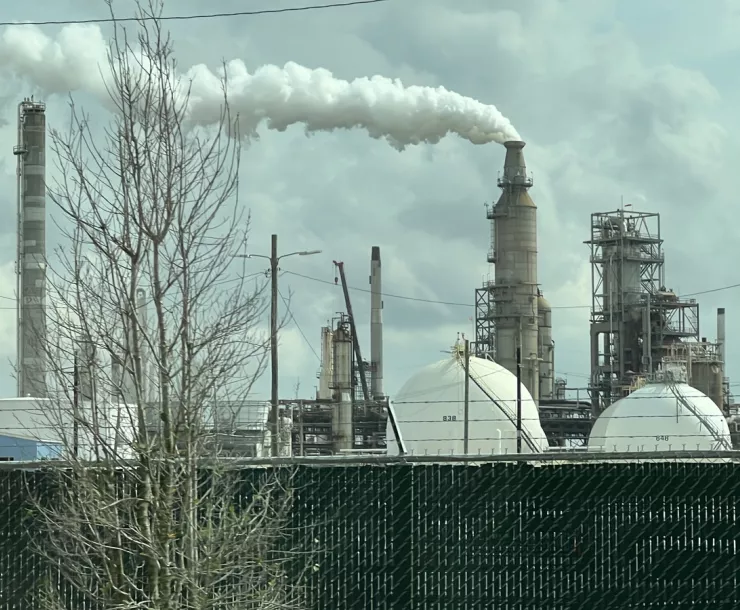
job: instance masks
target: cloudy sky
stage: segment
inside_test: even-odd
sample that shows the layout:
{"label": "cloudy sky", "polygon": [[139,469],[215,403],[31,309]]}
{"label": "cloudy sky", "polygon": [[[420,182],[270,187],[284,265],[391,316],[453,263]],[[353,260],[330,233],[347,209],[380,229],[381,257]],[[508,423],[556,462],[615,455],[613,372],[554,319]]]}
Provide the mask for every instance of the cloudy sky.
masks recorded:
{"label": "cloudy sky", "polygon": [[[536,183],[530,192],[539,209],[539,277],[543,291],[553,305],[557,376],[567,377],[570,387],[586,386],[588,373],[590,281],[587,240],[591,212],[615,210],[622,199],[637,209],[661,213],[668,285],[683,295],[738,284],[735,203],[740,188],[739,81],[734,72],[740,50],[740,0],[713,0],[707,4],[658,0],[391,0],[378,4],[318,11],[170,22],[181,67],[204,63],[216,69],[223,59],[241,58],[249,70],[294,61],[309,67],[325,67],[343,80],[380,74],[411,84],[445,87],[497,107],[514,124],[528,144],[524,152]],[[253,214],[252,251],[268,254],[271,233],[278,233],[280,250],[322,249],[323,255],[284,260],[280,292],[291,293],[294,319],[281,336],[281,394],[312,396],[316,382],[321,326],[344,307],[331,260],[344,261],[365,352],[369,354],[369,301],[367,293],[371,246],[380,245],[384,262],[386,389],[392,394],[415,369],[441,358],[460,332],[472,333],[473,291],[492,272],[486,262],[490,231],[483,204],[497,199],[496,177],[502,166],[504,149],[496,144],[476,146],[455,136],[400,152],[360,131],[321,133],[308,138],[299,125],[281,133],[266,130],[244,153],[240,198]],[[50,126],[64,126],[67,98],[59,92],[60,75],[48,70],[44,79],[23,77],[5,58],[0,63],[0,136],[6,154],[0,157],[0,297],[0,395],[11,396],[16,391],[9,364],[15,353],[14,279],[15,107],[20,97],[34,93],[47,101]],[[10,21],[69,20],[106,16],[103,0],[41,0],[4,6],[3,19]],[[740,331],[736,288],[700,295],[702,334],[714,339],[716,306],[728,307],[729,374],[740,384],[740,350],[732,340]],[[170,0],[168,15],[307,5],[309,0],[209,0]],[[93,116],[105,121],[105,111],[93,96],[77,93]],[[66,42],[84,59],[91,51],[81,39]],[[40,31],[55,39],[61,26],[43,26]],[[119,13],[128,13],[129,2],[120,0]],[[249,261],[258,272],[265,261]],[[257,388],[266,398],[267,383]]]}

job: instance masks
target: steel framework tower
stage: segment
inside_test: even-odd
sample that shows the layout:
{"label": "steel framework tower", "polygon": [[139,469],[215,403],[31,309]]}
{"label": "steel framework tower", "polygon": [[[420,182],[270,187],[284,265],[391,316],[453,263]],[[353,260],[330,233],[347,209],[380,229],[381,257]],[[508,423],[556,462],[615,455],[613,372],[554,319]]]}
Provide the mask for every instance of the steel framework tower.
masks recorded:
{"label": "steel framework tower", "polygon": [[46,301],[45,194],[45,137],[46,133],[45,104],[26,98],[18,106],[18,144],[12,149],[17,158],[18,199],[17,204],[17,254],[16,263],[17,285],[17,358],[18,392],[19,396],[47,397],[46,368]]}
{"label": "steel framework tower", "polygon": [[472,346],[473,352],[476,357],[487,359],[495,361],[495,319],[494,315],[495,309],[493,299],[493,291],[494,281],[488,280],[483,283],[482,287],[475,290],[475,340]]}
{"label": "steel framework tower", "polygon": [[694,299],[679,299],[673,291],[666,288],[659,214],[636,212],[622,208],[617,211],[591,214],[591,239],[586,242],[591,248],[590,260],[592,267],[591,362],[590,390],[594,410],[598,413],[616,400],[630,393],[639,379],[654,372],[675,344],[689,339],[699,340],[699,307]]}

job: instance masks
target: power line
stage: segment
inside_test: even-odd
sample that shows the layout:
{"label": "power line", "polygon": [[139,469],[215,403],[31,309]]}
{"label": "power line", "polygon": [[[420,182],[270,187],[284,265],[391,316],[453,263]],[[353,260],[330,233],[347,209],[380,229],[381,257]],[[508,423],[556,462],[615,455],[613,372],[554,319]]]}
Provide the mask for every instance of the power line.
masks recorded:
{"label": "power line", "polygon": [[303,339],[311,350],[317,359],[322,360],[310,342],[298,323],[293,314],[287,300],[283,296],[278,289],[278,293],[285,306],[289,316],[292,321],[295,325]]}
{"label": "power line", "polygon": [[94,18],[74,20],[58,20],[11,22],[0,22],[0,26],[27,25],[35,25],[39,26],[48,25],[93,24],[151,21],[183,21],[248,16],[252,16],[310,11],[350,7],[387,2],[391,0],[354,0],[346,2],[319,4],[296,7],[288,7],[276,9],[263,9],[259,10],[196,14],[188,15],[161,16],[157,17],[151,16],[137,17],[133,16],[123,17]]}
{"label": "power line", "polygon": [[[388,293],[382,293],[382,297],[404,300],[434,304],[465,307],[472,307],[472,305],[465,303],[444,301],[407,296]],[[290,271],[283,271],[285,273],[313,281],[333,286],[336,286],[335,282],[321,279]],[[357,287],[347,286],[351,290],[368,293],[372,290]]]}
{"label": "power line", "polygon": [[722,287],[691,293],[681,295],[681,297],[689,297],[707,294],[726,290],[740,287],[740,283],[735,284]]}
{"label": "power line", "polygon": [[[473,308],[474,304],[417,297],[383,292],[381,296],[388,298],[432,304],[460,307]],[[724,291],[737,288],[740,288],[740,283],[680,295],[680,298],[692,297]],[[283,270],[281,274],[288,274],[315,282],[333,286],[336,286],[335,282],[314,277],[291,271]],[[573,305],[559,306],[555,305],[550,308],[559,310],[570,309],[590,309],[591,305]],[[366,293],[372,293],[370,289],[348,286],[349,290]],[[15,297],[4,296],[0,295],[0,299],[15,301]],[[247,278],[265,273],[261,271],[245,276]],[[13,307],[0,307],[0,310],[7,309],[16,309]],[[239,278],[235,279],[226,281],[238,281]]]}
{"label": "power line", "polygon": [[[474,304],[422,298],[389,293],[381,293],[383,297],[424,303],[473,308]],[[740,288],[740,283],[681,295],[679,298],[691,297],[718,292],[736,288]],[[290,271],[283,271],[285,273],[320,283],[335,286],[335,282],[330,281]],[[551,309],[590,309],[592,305],[567,305],[565,306],[552,306]],[[348,286],[350,290],[367,293],[371,293],[370,289]]]}

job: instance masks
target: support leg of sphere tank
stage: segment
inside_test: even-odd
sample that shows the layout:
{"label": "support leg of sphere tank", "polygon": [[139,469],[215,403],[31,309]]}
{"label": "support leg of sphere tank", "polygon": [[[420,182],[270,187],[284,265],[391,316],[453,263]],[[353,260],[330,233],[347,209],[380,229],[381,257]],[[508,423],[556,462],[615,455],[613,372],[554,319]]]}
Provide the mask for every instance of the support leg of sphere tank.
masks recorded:
{"label": "support leg of sphere tank", "polygon": [[464,373],[465,377],[464,390],[464,455],[469,455],[469,399],[470,377],[470,341],[465,338],[464,349]]}
{"label": "support leg of sphere tank", "polygon": [[388,417],[390,421],[396,441],[400,457],[406,454],[405,444],[402,438],[401,432],[399,427],[397,421],[394,408],[391,401],[389,399],[387,408],[388,412]]}
{"label": "support leg of sphere tank", "polygon": [[521,388],[521,349],[519,346],[516,351],[517,390],[516,399],[516,438],[517,454],[521,454],[522,444],[522,411]]}

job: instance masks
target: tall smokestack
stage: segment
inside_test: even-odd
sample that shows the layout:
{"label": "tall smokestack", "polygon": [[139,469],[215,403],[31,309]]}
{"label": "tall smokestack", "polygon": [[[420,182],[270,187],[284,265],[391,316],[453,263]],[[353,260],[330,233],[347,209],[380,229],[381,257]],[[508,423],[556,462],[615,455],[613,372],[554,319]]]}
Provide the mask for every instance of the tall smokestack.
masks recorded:
{"label": "tall smokestack", "polygon": [[539,401],[537,243],[536,206],[527,192],[534,181],[528,176],[523,154],[524,141],[509,141],[504,144],[506,151],[503,176],[497,182],[502,191],[498,201],[488,213],[492,223],[492,242],[488,260],[495,265],[494,288],[495,352],[497,362],[516,375],[517,367],[516,356],[517,348],[521,347],[521,379],[535,401]]}
{"label": "tall smokestack", "polygon": [[17,314],[17,348],[18,392],[19,396],[47,397],[46,366],[46,302],[45,193],[45,104],[31,100],[25,98],[18,106],[18,142],[13,151],[17,158],[18,199],[17,206],[17,260],[16,264],[18,309]]}
{"label": "tall smokestack", "polygon": [[371,394],[374,399],[384,398],[383,379],[383,331],[382,312],[383,304],[382,297],[381,264],[380,250],[379,246],[373,246],[371,256],[371,273],[370,277],[371,295]]}
{"label": "tall smokestack", "polygon": [[717,340],[719,356],[721,362],[723,366],[723,374],[724,376],[725,360],[726,356],[725,351],[726,350],[725,343],[725,308],[717,308]]}

